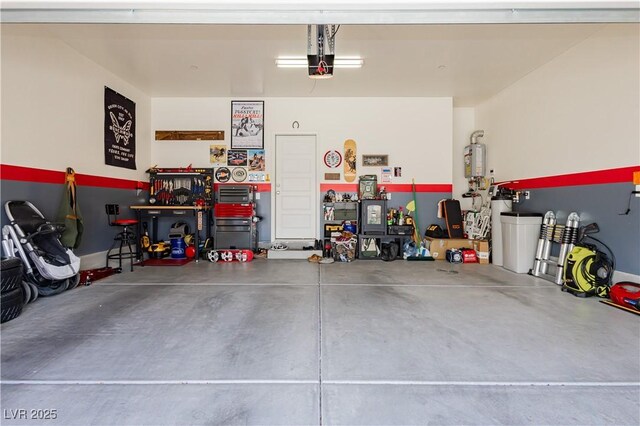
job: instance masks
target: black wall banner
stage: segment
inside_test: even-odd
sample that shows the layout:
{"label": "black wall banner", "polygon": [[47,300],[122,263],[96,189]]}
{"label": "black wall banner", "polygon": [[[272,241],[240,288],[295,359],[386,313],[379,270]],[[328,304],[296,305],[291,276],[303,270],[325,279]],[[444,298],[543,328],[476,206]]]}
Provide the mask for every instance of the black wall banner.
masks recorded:
{"label": "black wall banner", "polygon": [[105,164],[120,167],[136,170],[135,155],[135,103],[129,99],[109,88],[105,86],[104,104],[105,108],[104,130],[105,152]]}

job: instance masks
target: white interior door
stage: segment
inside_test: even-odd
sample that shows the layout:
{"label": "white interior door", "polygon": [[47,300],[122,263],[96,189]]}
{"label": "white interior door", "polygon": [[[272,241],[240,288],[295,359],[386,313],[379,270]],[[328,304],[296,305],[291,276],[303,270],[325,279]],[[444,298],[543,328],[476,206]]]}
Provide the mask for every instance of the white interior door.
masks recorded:
{"label": "white interior door", "polygon": [[276,135],[275,143],[276,159],[275,194],[275,239],[316,239],[317,228],[318,206],[316,176],[316,135]]}

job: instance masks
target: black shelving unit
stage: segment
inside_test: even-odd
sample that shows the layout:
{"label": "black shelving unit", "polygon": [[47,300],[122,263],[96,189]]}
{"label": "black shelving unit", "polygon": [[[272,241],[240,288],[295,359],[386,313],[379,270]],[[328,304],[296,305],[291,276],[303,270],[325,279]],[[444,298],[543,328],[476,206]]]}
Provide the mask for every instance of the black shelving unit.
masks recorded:
{"label": "black shelving unit", "polygon": [[[321,233],[323,240],[331,239],[331,227],[334,227],[336,231],[342,227],[343,222],[348,221],[356,226],[354,234],[358,238],[359,224],[359,203],[356,201],[340,201],[332,202],[322,201],[321,224]],[[356,242],[355,258],[358,258],[358,243]]]}
{"label": "black shelving unit", "polygon": [[349,201],[347,202],[322,202],[322,222],[321,220],[323,238],[331,238],[325,231],[325,225],[331,225],[340,226],[344,221],[348,221],[355,223],[357,232],[359,229],[359,203],[354,201]]}
{"label": "black shelving unit", "polygon": [[[381,251],[382,243],[393,241],[397,242],[399,246],[398,259],[402,259],[402,250],[405,239],[413,237],[411,234],[405,235],[389,234],[389,228],[387,224],[387,200],[362,200],[361,202],[358,241],[358,258],[361,260],[378,260],[381,258],[380,254],[373,256],[364,256],[362,249],[365,244],[370,240],[374,240],[378,251]],[[366,218],[368,214],[373,217]],[[382,223],[377,223],[379,219]]]}

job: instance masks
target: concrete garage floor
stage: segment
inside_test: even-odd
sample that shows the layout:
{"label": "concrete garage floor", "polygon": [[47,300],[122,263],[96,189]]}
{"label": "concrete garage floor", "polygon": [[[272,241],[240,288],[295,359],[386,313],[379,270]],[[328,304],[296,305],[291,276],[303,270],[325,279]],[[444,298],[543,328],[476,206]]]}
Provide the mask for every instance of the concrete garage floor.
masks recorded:
{"label": "concrete garage floor", "polygon": [[[182,267],[142,267],[27,306],[23,316],[1,326],[2,424],[116,424],[555,424],[640,424],[640,322],[637,316],[603,305],[595,299],[579,299],[564,293],[551,283],[489,265],[450,265],[444,262],[358,261],[351,264],[316,265],[304,261],[258,260],[245,264],[192,263]],[[57,419],[38,421],[11,418],[19,410],[56,410]]]}

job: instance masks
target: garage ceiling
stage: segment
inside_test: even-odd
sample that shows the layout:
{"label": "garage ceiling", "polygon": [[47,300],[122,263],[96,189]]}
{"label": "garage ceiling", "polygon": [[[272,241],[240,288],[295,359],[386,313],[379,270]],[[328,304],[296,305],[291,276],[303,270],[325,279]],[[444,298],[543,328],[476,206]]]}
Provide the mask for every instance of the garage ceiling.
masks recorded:
{"label": "garage ceiling", "polygon": [[474,25],[342,25],[337,35],[336,52],[338,56],[361,56],[366,61],[362,69],[337,69],[333,79],[318,81],[307,79],[305,69],[279,69],[274,65],[276,56],[306,55],[306,25],[187,25],[151,24],[3,24],[2,34],[38,35],[58,38],[79,52],[153,97],[207,97],[254,96],[258,97],[353,96],[452,96],[457,106],[472,106],[488,98],[593,34],[605,25],[626,25],[622,24],[496,24]]}

